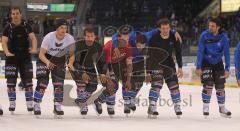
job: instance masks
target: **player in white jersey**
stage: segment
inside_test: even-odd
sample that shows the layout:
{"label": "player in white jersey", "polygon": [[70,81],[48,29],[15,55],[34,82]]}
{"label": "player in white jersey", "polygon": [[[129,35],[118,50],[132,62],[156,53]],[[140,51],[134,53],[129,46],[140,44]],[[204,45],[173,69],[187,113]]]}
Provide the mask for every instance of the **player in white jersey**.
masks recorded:
{"label": "player in white jersey", "polygon": [[70,59],[72,59],[72,55],[71,55],[74,51],[74,48],[72,48],[75,42],[74,38],[69,34],[65,32],[67,32],[67,24],[66,20],[62,19],[57,19],[56,22],[56,31],[48,33],[44,38],[41,46],[39,55],[39,59],[37,62],[37,69],[36,73],[37,79],[37,86],[35,90],[34,97],[34,114],[37,116],[41,115],[41,113],[40,104],[46,88],[47,88],[49,81],[49,75],[51,71],[51,74],[52,82],[54,89],[54,111],[55,116],[60,116],[65,114],[61,108],[61,105],[63,101],[63,88],[65,76],[65,69],[66,59],[68,55],[68,51],[69,53],[70,51]]}

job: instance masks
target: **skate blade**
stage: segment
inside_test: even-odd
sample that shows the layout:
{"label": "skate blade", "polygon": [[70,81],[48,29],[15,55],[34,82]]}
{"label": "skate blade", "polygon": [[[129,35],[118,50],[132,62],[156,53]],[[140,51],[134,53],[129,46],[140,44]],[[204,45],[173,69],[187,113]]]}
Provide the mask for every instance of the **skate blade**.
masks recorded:
{"label": "skate blade", "polygon": [[100,117],[102,115],[96,112],[97,117]]}
{"label": "skate blade", "polygon": [[125,114],[126,118],[129,118],[130,117],[128,113]]}
{"label": "skate blade", "polygon": [[181,119],[181,115],[177,115],[177,119]]}
{"label": "skate blade", "polygon": [[35,115],[36,118],[39,119],[41,118],[40,115]]}
{"label": "skate blade", "polygon": [[113,115],[109,115],[110,118],[114,118],[114,116]]}
{"label": "skate blade", "polygon": [[95,111],[97,116],[99,117],[102,113],[101,114],[99,113],[98,112],[95,105],[93,105],[93,107]]}
{"label": "skate blade", "polygon": [[148,118],[151,119],[157,119],[157,115],[154,115],[148,114]]}
{"label": "skate blade", "polygon": [[230,118],[232,117],[225,114],[221,113],[220,112],[220,116],[226,118]]}
{"label": "skate blade", "polygon": [[14,115],[14,111],[10,111],[10,114],[13,115]]}
{"label": "skate blade", "polygon": [[54,118],[55,119],[62,119],[62,116],[60,115],[56,115],[55,113]]}
{"label": "skate blade", "polygon": [[96,110],[96,114],[98,117],[101,116],[102,113],[98,113]]}
{"label": "skate blade", "polygon": [[151,114],[148,114],[148,118],[150,119],[152,117]]}
{"label": "skate blade", "polygon": [[86,115],[82,115],[82,119],[86,119]]}
{"label": "skate blade", "polygon": [[204,119],[208,119],[209,115],[204,115]]}

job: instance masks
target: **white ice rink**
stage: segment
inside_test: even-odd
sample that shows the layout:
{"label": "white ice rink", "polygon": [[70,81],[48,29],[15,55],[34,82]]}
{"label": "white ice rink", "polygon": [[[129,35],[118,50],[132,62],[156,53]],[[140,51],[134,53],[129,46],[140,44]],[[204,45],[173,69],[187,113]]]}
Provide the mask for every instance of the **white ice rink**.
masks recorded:
{"label": "white ice rink", "polygon": [[[10,115],[8,108],[9,103],[8,102],[5,80],[1,79],[0,97],[0,102],[4,111],[4,115],[0,119],[0,131],[111,131],[163,131],[204,131],[240,131],[240,89],[232,88],[226,88],[226,105],[229,110],[232,111],[232,118],[230,119],[220,117],[216,100],[215,90],[213,93],[212,102],[210,108],[210,116],[207,120],[202,116],[201,87],[182,85],[180,86],[182,95],[182,99],[184,99],[183,108],[183,115],[181,119],[177,119],[172,106],[171,108],[162,101],[161,106],[158,106],[159,115],[157,119],[147,119],[147,109],[146,102],[149,89],[149,85],[145,85],[140,92],[140,103],[137,109],[138,110],[127,119],[123,113],[123,107],[121,101],[121,90],[119,90],[117,94],[116,115],[111,119],[107,114],[105,104],[103,107],[103,113],[99,118],[96,114],[91,104],[89,107],[89,112],[85,120],[83,119],[79,112],[79,108],[75,107],[63,107],[65,114],[63,119],[54,119],[52,111],[53,111],[53,104],[52,87],[51,82],[46,92],[41,106],[42,110],[42,115],[40,119],[36,119],[34,116],[29,114],[26,110],[24,92],[17,91],[17,103],[16,110],[14,115]],[[161,93],[161,98],[167,100],[170,98],[168,89],[165,85]],[[72,97],[76,97],[75,89],[71,91]],[[65,81],[66,84],[74,84],[73,81]],[[36,81],[34,81],[34,85],[36,85]]]}

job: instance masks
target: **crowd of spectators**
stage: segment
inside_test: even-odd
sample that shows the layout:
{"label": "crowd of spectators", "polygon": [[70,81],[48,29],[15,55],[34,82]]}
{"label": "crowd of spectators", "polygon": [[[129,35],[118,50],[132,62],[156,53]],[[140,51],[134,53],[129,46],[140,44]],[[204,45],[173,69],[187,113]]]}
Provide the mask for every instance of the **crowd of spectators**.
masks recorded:
{"label": "crowd of spectators", "polygon": [[[211,17],[215,17],[216,14],[209,13],[204,17],[201,18],[197,16],[202,11],[209,5],[211,1],[207,0],[178,0],[178,3],[174,0],[119,0],[93,0],[93,4],[88,10],[86,16],[86,24],[100,25],[104,27],[105,26],[113,26],[118,27],[124,24],[128,24],[133,26],[135,30],[143,31],[147,31],[151,29],[156,27],[156,21],[160,18],[164,17],[168,17],[171,21],[172,28],[174,28],[180,32],[184,38],[186,46],[191,45],[197,45],[198,38],[201,32],[207,28],[207,22]],[[239,11],[233,14],[220,14],[219,16],[222,20],[222,26],[228,34],[231,40],[231,46],[235,46],[239,39],[240,29],[240,8]]]}

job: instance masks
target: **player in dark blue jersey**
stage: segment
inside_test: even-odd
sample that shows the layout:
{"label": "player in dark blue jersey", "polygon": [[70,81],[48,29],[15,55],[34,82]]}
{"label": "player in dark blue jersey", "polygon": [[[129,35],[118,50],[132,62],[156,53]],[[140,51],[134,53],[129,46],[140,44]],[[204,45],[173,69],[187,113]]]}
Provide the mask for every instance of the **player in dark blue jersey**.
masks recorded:
{"label": "player in dark blue jersey", "polygon": [[[161,32],[159,28],[156,28],[150,31],[146,32],[132,31],[129,36],[128,40],[132,47],[136,47],[136,38],[139,34],[140,33],[146,37],[146,42],[148,43],[151,37],[156,34],[160,34]],[[118,48],[118,43],[119,33],[115,33],[112,37],[113,45],[115,48]],[[182,40],[182,39],[178,32],[174,31],[176,30],[171,30],[171,34],[174,34],[177,41],[179,40],[181,44]]]}
{"label": "player in dark blue jersey", "polygon": [[235,72],[238,85],[239,87],[240,85],[240,41],[237,45],[236,49],[235,50],[235,55],[234,59],[235,65]]}
{"label": "player in dark blue jersey", "polygon": [[[131,110],[134,111],[136,110],[136,105],[135,107],[136,102],[135,98],[143,84],[143,82],[145,79],[145,77],[148,78],[145,73],[146,68],[145,70],[144,64],[146,63],[146,59],[145,61],[144,58],[147,54],[147,49],[144,47],[148,47],[149,40],[153,37],[152,36],[156,35],[161,33],[160,28],[156,28],[148,32],[146,32],[132,31],[129,36],[128,41],[131,45],[132,51],[133,74],[132,77],[132,89],[126,92],[123,92],[123,97],[129,99],[125,99],[124,106],[124,112],[125,114],[129,114]],[[112,37],[113,45],[115,53],[119,55],[118,44],[119,33],[115,33]],[[174,36],[176,40],[181,42],[182,41],[181,37],[178,32],[174,31],[176,30],[171,30],[171,34]],[[162,56],[161,58],[165,57],[166,56]]]}
{"label": "player in dark blue jersey", "polygon": [[[218,18],[214,18],[209,21],[208,25],[208,29],[203,32],[202,33],[200,37],[199,41],[196,65],[196,74],[201,77],[201,81],[203,84],[202,96],[203,106],[203,114],[205,117],[209,116],[209,106],[211,98],[213,87],[215,86],[218,104],[219,104],[219,111],[222,116],[229,117],[231,116],[231,112],[226,109],[225,106],[225,79],[229,77],[230,63],[229,41],[229,38],[228,38],[226,33],[221,29],[221,22]],[[225,66],[224,68],[222,57],[224,54],[225,62]]]}

